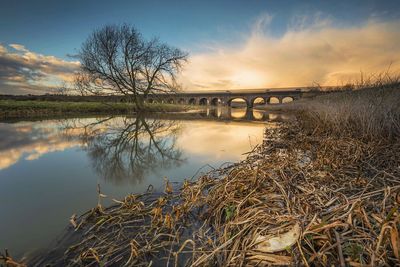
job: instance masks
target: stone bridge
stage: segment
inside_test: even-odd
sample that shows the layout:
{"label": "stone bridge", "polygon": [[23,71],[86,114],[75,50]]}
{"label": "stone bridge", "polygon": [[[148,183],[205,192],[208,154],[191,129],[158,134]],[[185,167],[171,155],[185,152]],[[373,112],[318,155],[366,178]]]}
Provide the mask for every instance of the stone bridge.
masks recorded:
{"label": "stone bridge", "polygon": [[144,100],[149,103],[166,103],[175,104],[196,105],[231,106],[233,101],[239,99],[245,102],[248,108],[253,108],[257,99],[257,103],[270,104],[273,99],[275,103],[283,103],[296,100],[302,98],[305,91],[301,88],[282,88],[280,89],[259,89],[255,90],[247,89],[249,90],[241,89],[243,90],[221,91],[187,92],[182,92],[170,94],[149,94]]}

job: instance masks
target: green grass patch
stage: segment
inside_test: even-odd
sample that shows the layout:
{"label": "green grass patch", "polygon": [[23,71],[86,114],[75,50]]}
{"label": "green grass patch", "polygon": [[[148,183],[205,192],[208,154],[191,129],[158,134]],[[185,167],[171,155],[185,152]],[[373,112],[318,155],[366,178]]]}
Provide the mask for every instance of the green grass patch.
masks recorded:
{"label": "green grass patch", "polygon": [[[137,107],[134,103],[114,102],[105,103],[103,102],[86,102],[42,101],[28,100],[24,101],[10,100],[0,100],[0,117],[6,118],[11,117],[24,117],[37,116],[56,115],[87,114],[126,114],[138,111]],[[160,104],[156,103],[154,104],[146,104],[142,107],[143,111],[150,112],[177,112],[189,110],[189,106],[168,104]]]}

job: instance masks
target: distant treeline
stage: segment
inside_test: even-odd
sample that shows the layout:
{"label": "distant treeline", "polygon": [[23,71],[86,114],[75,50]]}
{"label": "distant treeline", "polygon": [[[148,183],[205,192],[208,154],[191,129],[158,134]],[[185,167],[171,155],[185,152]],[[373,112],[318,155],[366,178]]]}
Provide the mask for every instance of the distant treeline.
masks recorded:
{"label": "distant treeline", "polygon": [[0,100],[5,100],[28,101],[48,101],[71,102],[129,102],[129,98],[127,96],[117,95],[104,96],[98,95],[90,95],[86,96],[76,95],[64,95],[48,94],[43,95],[0,95]]}

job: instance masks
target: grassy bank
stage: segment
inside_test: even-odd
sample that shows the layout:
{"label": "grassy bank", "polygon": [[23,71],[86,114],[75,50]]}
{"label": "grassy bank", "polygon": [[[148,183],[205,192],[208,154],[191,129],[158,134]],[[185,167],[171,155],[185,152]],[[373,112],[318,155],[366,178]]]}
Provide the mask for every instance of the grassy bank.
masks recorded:
{"label": "grassy bank", "polygon": [[278,265],[329,266],[394,266],[400,264],[400,136],[399,132],[400,112],[399,108],[400,96],[397,86],[336,93],[287,106],[299,116],[296,122],[271,124],[267,129],[265,141],[251,153],[247,159],[230,167],[214,171],[195,180],[185,182],[180,189],[174,190],[167,180],[164,194],[152,198],[150,193],[142,195],[130,195],[108,208],[101,207],[101,199],[105,196],[99,191],[99,205],[80,218],[71,217],[71,227],[78,239],[57,254],[43,256],[39,261],[39,266],[52,259],[60,264],[72,263],[86,265],[92,264],[107,265],[148,266],[151,262],[198,266],[255,266]]}
{"label": "grassy bank", "polygon": [[[106,103],[102,102],[70,102],[42,101],[28,100],[24,101],[10,100],[0,100],[0,118],[34,117],[40,117],[60,115],[70,115],[93,114],[128,114],[137,111],[137,107],[133,103],[115,102]],[[145,104],[144,111],[153,112],[175,112],[189,110],[189,106],[166,104]]]}

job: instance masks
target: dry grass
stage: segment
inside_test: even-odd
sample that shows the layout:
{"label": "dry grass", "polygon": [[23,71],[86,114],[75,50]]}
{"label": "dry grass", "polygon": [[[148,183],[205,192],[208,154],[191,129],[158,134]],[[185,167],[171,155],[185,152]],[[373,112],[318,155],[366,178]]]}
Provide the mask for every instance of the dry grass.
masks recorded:
{"label": "dry grass", "polygon": [[[273,132],[259,152],[229,171],[222,179],[210,180],[202,179],[185,189],[184,194],[187,203],[194,203],[193,196],[198,199],[194,202],[207,207],[204,216],[206,223],[194,240],[199,241],[195,255],[196,259],[192,264],[196,266],[205,265],[253,266],[276,265],[315,265],[319,266],[338,265],[360,266],[365,265],[394,265],[400,263],[398,233],[400,218],[399,208],[400,200],[400,171],[397,164],[387,165],[384,159],[391,158],[396,163],[400,162],[400,144],[392,148],[386,147],[387,153],[374,157],[368,154],[373,148],[344,140],[318,140],[299,133],[299,126],[291,125],[290,129],[283,126],[277,131]],[[257,246],[256,241],[259,234],[270,238],[282,235],[295,225],[300,225],[301,233],[294,244],[273,253]],[[205,237],[200,233],[208,233]],[[341,154],[348,155],[345,159]]]}
{"label": "dry grass", "polygon": [[334,135],[340,137],[351,137],[365,140],[386,139],[394,140],[400,138],[400,86],[393,88],[371,88],[354,91],[338,92],[318,97],[312,100],[307,100],[302,103],[297,104],[297,108],[304,110],[302,120],[306,128],[325,135]]}
{"label": "dry grass", "polygon": [[318,96],[312,99],[306,99],[292,103],[286,108],[302,112],[302,116],[300,122],[304,125],[303,130],[326,136],[349,137],[366,141],[376,140],[384,140],[388,139],[392,142],[400,138],[400,75],[392,74],[388,72],[384,72],[376,75],[370,75],[366,79],[362,73],[360,80],[352,84],[334,88],[333,93]]}

